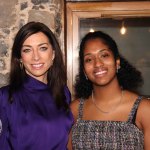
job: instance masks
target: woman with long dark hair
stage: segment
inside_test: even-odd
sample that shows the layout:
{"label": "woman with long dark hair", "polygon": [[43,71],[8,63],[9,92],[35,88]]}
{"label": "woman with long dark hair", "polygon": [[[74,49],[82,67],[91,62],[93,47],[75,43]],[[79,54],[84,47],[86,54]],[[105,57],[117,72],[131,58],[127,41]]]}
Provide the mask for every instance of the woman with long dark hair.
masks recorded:
{"label": "woman with long dark hair", "polygon": [[79,73],[76,78],[75,87],[75,95],[77,99],[72,102],[71,107],[74,117],[74,124],[72,130],[69,146],[76,150],[82,149],[83,150],[89,149],[92,150],[106,150],[110,149],[115,150],[127,149],[133,150],[137,149],[140,150],[144,149],[148,150],[150,147],[150,118],[149,120],[150,112],[150,101],[149,101],[138,94],[138,87],[142,85],[143,80],[140,72],[134,67],[124,58],[120,54],[116,42],[109,35],[101,31],[97,31],[92,33],[88,33],[82,40],[81,42],[79,54]]}
{"label": "woman with long dark hair", "polygon": [[57,41],[54,35],[51,31],[45,24],[38,22],[29,22],[20,29],[15,38],[14,43],[12,48],[11,65],[10,78],[9,85],[5,86],[0,89],[0,116],[2,124],[2,130],[0,136],[0,149],[5,150],[53,150],[51,149],[64,150],[68,148],[66,146],[68,141],[68,134],[72,125],[73,120],[72,115],[69,109],[69,104],[71,100],[70,93],[66,85],[66,73],[61,50]]}

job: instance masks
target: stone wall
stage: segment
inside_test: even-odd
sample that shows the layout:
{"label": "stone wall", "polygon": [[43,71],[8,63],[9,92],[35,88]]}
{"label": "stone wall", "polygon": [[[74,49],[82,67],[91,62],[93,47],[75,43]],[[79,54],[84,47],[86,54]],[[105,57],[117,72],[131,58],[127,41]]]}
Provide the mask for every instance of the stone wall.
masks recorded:
{"label": "stone wall", "polygon": [[17,32],[21,26],[30,21],[39,21],[44,23],[53,31],[59,42],[62,50],[64,54],[64,4],[64,0],[2,0],[0,3],[0,87],[6,85],[8,82],[9,73],[10,67],[10,63],[11,49],[13,42],[13,40]]}

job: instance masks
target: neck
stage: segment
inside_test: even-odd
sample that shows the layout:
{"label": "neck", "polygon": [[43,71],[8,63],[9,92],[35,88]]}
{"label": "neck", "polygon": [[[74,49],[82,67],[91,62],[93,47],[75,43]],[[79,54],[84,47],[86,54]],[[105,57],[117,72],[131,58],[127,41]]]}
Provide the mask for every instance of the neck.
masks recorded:
{"label": "neck", "polygon": [[111,85],[111,84],[104,86],[100,86],[94,85],[93,88],[93,92],[95,99],[96,100],[108,102],[109,101],[116,98],[116,97],[120,96],[122,90],[118,82],[114,83],[116,84]]}
{"label": "neck", "polygon": [[[108,114],[114,111],[116,111],[116,110],[119,106],[121,103],[123,96],[123,90],[121,91],[121,95],[118,102],[115,102],[115,106],[113,101],[113,106],[112,104],[109,106],[107,105],[109,109],[107,111],[102,109],[101,107],[103,106],[99,107],[101,106],[97,104],[93,95],[93,91],[92,94],[92,101],[94,105],[97,109],[99,111],[104,114]],[[103,105],[106,106],[106,105],[107,104]]]}
{"label": "neck", "polygon": [[47,84],[47,75],[41,76],[37,77],[39,76],[35,76],[31,74],[30,74],[27,72],[28,75],[46,84]]}

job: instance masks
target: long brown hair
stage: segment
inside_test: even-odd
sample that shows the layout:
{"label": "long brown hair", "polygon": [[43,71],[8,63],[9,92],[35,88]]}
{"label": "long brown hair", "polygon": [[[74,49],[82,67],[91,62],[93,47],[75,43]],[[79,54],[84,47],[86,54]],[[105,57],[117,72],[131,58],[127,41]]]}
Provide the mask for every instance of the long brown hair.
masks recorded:
{"label": "long brown hair", "polygon": [[44,33],[48,38],[55,52],[55,57],[53,62],[53,66],[49,69],[47,77],[48,85],[51,90],[53,96],[58,107],[63,107],[68,110],[68,106],[66,102],[65,101],[66,98],[64,93],[64,89],[66,85],[66,79],[67,81],[65,66],[63,61],[62,52],[58,43],[58,42],[55,37],[51,30],[44,24],[39,22],[29,22],[20,29],[17,34],[15,38],[14,43],[12,49],[11,62],[10,81],[9,100],[11,102],[13,102],[12,96],[13,92],[17,90],[21,87],[24,80],[26,76],[27,76],[25,70],[21,68],[20,63],[21,53],[21,49],[24,42],[27,38],[33,34],[40,32]]}

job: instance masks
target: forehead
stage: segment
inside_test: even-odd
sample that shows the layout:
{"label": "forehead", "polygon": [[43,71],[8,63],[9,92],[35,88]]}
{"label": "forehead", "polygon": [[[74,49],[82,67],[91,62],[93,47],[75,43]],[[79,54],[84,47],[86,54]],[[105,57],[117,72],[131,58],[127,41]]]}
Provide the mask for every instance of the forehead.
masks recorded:
{"label": "forehead", "polygon": [[84,48],[84,53],[95,51],[102,49],[108,49],[108,47],[104,42],[104,41],[98,38],[94,39],[90,39],[87,41],[86,42]]}
{"label": "forehead", "polygon": [[49,40],[47,36],[43,33],[42,32],[38,32],[38,33],[33,34],[28,37],[24,42],[23,44],[29,43],[27,44],[32,44],[40,42],[49,42]]}

